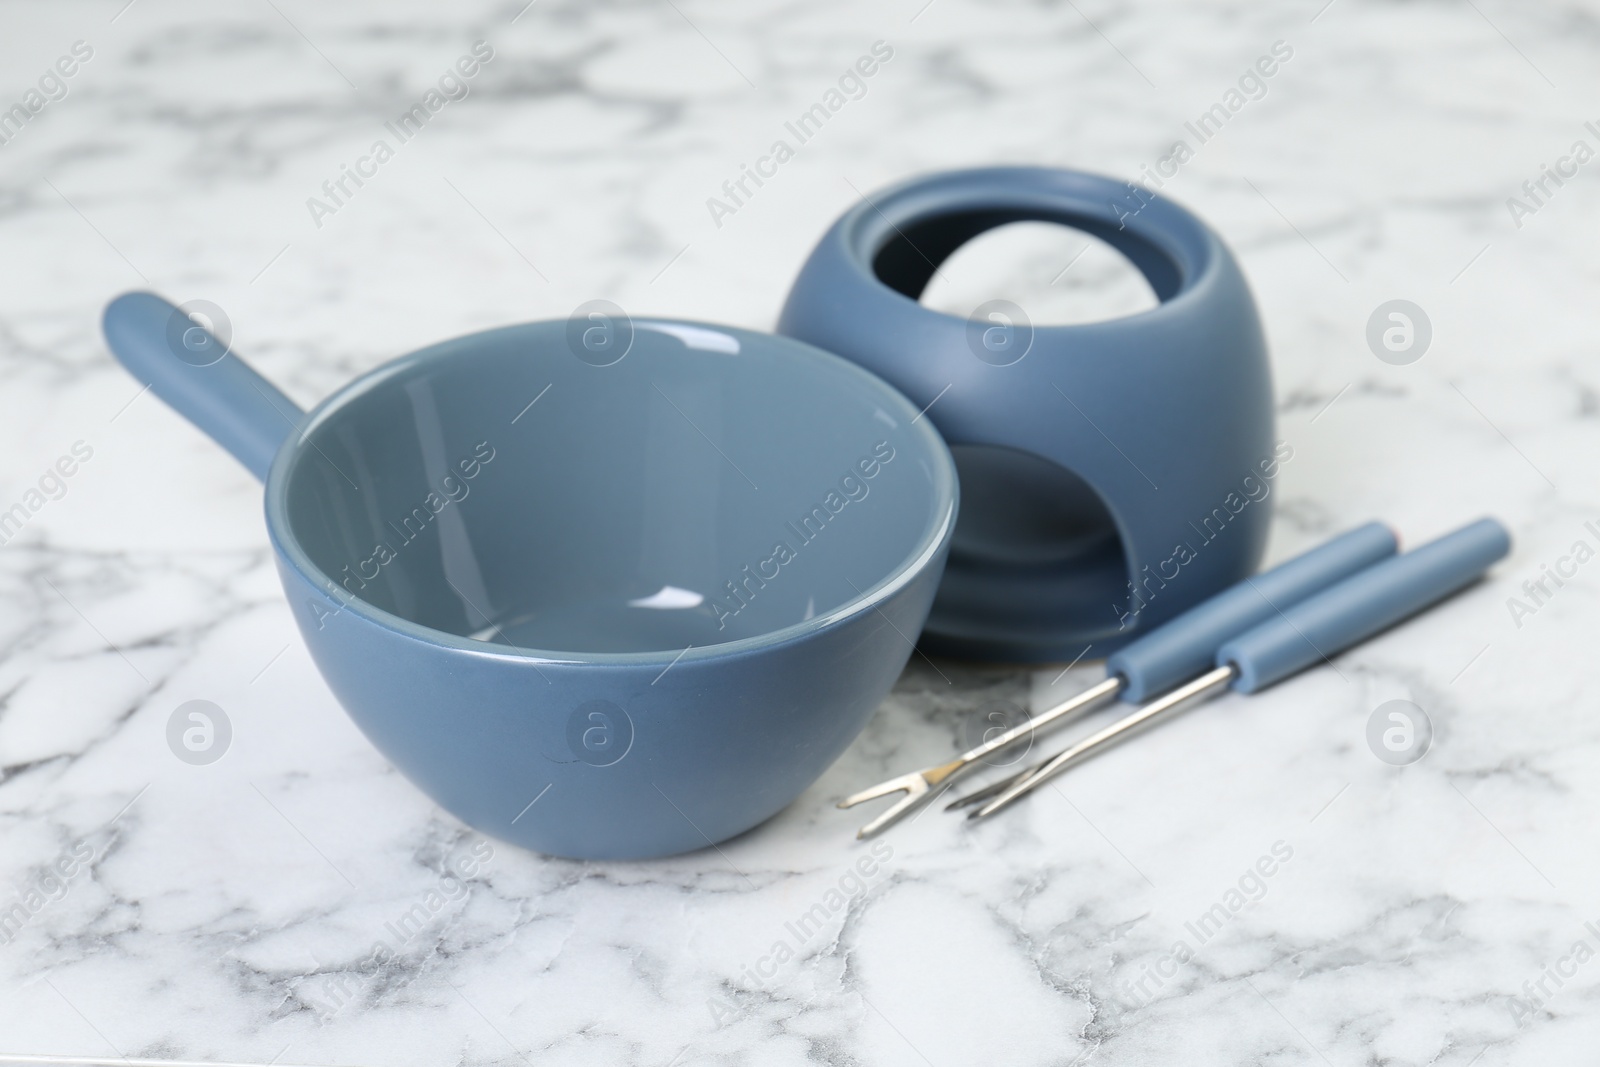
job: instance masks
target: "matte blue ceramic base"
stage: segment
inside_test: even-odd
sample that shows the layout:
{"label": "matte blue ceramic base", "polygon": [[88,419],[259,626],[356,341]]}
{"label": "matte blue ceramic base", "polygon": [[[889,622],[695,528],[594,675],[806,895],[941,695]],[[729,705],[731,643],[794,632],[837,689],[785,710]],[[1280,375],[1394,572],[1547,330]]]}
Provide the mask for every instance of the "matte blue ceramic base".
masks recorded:
{"label": "matte blue ceramic base", "polygon": [[[1170,201],[1104,177],[1044,168],[1003,167],[943,173],[911,181],[865,199],[836,222],[812,253],[783,308],[778,330],[854,360],[901,388],[936,423],[955,453],[965,501],[945,577],[921,640],[927,650],[957,657],[1032,662],[1102,656],[1254,571],[1264,548],[1271,509],[1271,482],[1285,456],[1274,442],[1270,370],[1254,302],[1232,254],[1199,219]],[[974,322],[930,310],[916,301],[938,265],[967,240],[993,227],[1024,220],[1053,221],[1081,229],[1115,246],[1143,272],[1162,303],[1150,311],[1112,321],[1066,326],[1026,326],[997,311]]]}

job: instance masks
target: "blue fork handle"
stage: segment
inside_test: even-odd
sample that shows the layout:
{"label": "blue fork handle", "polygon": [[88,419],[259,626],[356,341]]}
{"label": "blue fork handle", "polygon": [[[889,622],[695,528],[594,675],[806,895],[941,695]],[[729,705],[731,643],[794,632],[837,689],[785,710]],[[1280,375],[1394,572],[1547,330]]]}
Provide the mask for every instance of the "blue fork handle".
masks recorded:
{"label": "blue fork handle", "polygon": [[132,291],[116,298],[105,309],[102,328],[111,351],[136,379],[148,384],[154,393],[230,452],[263,482],[277,450],[304,415],[297,405],[177,307],[153,293]]}
{"label": "blue fork handle", "polygon": [[1250,694],[1326,659],[1382,631],[1474,582],[1510,549],[1510,534],[1497,520],[1485,518],[1399,556],[1383,561],[1297,604],[1288,607],[1267,622],[1223,645],[1217,654],[1216,666],[1232,665],[1238,673],[1233,689]]}
{"label": "blue fork handle", "polygon": [[1120,675],[1126,684],[1121,699],[1138,704],[1210,669],[1222,644],[1277,616],[1279,612],[1397,553],[1396,535],[1385,525],[1374,521],[1347,532],[1261,574],[1243,580],[1118,651],[1106,660],[1107,676]]}

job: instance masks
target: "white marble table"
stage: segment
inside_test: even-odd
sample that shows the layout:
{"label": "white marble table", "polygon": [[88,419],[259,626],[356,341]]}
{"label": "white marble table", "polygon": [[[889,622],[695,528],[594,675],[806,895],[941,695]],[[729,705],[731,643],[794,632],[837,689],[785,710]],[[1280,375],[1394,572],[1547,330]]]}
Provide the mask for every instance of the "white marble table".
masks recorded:
{"label": "white marble table", "polygon": [[[0,552],[0,898],[0,1052],[411,1067],[469,1064],[1475,1064],[1590,1063],[1600,1030],[1599,720],[1594,709],[1600,563],[1586,563],[1519,619],[1507,606],[1600,520],[1600,366],[1595,357],[1600,162],[1531,202],[1521,190],[1600,121],[1600,4],[1159,3],[710,5],[703,2],[217,5],[161,0],[25,4],[0,5],[0,105],[9,108],[81,40],[90,53],[0,152],[0,509],[23,499],[60,457],[89,451]],[[638,864],[557,862],[484,840],[433,806],[363,741],[314,671],[277,590],[252,477],[113,366],[98,335],[97,313],[116,292],[142,286],[224,307],[241,350],[304,404],[403,349],[489,324],[558,316],[599,295],[631,309],[769,328],[810,242],[862,193],[924,169],[1016,160],[1139,175],[1280,40],[1293,54],[1166,187],[1226,234],[1255,284],[1273,349],[1282,436],[1295,450],[1276,487],[1273,559],[1368,517],[1386,517],[1413,543],[1485,512],[1503,516],[1518,538],[1513,556],[1452,605],[1254,699],[1227,698],[1077,771],[1013,813],[975,829],[931,811],[868,851],[833,798],[955,750],[996,703],[1044,703],[1098,678],[1097,666],[1039,672],[915,663],[859,742],[788,811],[721,850]],[[930,300],[959,310],[998,293],[1059,315],[1137,306],[1145,296],[1101,249],[1062,275],[1081,239],[1000,234],[959,254]],[[878,40],[893,50],[865,89],[731,213],[706,206]],[[392,159],[360,164],[374,141],[480,39],[494,56]],[[1367,716],[1394,697],[1425,707],[1439,735],[1421,762],[1395,769],[1368,750]],[[1367,316],[1395,297],[1425,308],[1434,338],[1420,362],[1391,367],[1367,349]],[[168,716],[193,698],[225,708],[235,736],[220,762],[190,767],[167,749]],[[359,163],[371,176],[331,204],[320,187]]]}

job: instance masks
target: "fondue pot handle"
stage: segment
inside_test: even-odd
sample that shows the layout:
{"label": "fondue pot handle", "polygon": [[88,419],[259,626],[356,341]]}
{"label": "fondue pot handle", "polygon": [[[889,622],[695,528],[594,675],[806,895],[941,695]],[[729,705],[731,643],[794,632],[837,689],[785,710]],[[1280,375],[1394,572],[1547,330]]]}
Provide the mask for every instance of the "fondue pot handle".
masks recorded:
{"label": "fondue pot handle", "polygon": [[280,446],[303,417],[303,410],[231,351],[226,328],[220,340],[212,330],[217,309],[201,301],[179,307],[152,293],[131,291],[110,302],[103,315],[103,332],[113,354],[135,378],[218,443],[263,481]]}

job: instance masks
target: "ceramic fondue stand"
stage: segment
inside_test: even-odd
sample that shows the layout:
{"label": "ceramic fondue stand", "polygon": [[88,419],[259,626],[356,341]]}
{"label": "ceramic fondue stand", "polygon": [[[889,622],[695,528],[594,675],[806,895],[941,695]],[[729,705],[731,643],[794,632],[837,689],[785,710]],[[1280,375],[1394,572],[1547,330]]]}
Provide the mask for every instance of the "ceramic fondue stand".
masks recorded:
{"label": "ceramic fondue stand", "polygon": [[[938,427],[956,456],[965,503],[948,564],[922,643],[933,652],[1010,661],[1045,661],[1104,655],[1254,571],[1264,549],[1270,515],[1269,484],[1286,454],[1274,441],[1271,379],[1262,331],[1250,290],[1232,254],[1205,224],[1175,203],[1106,178],[1061,169],[1002,167],[950,172],[919,178],[870,196],[839,219],[810,254],[781,313],[779,331],[855,360],[905,392]],[[1044,327],[1016,320],[1016,309],[983,309],[970,321],[927,309],[916,301],[941,262],[965,242],[991,228],[1030,219],[1075,226],[1115,247],[1145,275],[1161,303],[1153,309],[1113,321]]]}

